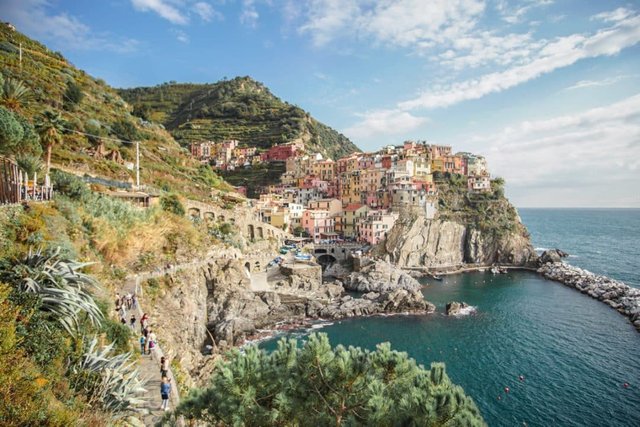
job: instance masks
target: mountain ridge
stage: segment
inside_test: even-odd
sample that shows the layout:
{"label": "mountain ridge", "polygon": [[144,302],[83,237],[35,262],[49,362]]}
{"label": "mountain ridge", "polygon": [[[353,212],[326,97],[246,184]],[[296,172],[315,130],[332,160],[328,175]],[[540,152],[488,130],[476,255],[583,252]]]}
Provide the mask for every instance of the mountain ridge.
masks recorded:
{"label": "mountain ridge", "polygon": [[263,84],[247,76],[211,83],[181,83],[171,82],[149,87],[118,89],[118,93],[138,111],[149,119],[161,122],[182,145],[202,140],[237,139],[243,144],[265,150],[279,143],[298,141],[303,142],[308,153],[320,152],[326,157],[337,158],[360,150],[348,138],[312,117],[310,113],[277,97]]}

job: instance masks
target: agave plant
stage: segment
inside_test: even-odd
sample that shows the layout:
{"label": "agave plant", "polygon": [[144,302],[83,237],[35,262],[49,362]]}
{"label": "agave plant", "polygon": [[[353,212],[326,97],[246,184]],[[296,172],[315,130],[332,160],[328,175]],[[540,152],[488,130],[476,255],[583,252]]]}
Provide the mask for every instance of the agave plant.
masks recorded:
{"label": "agave plant", "polygon": [[2,272],[1,278],[17,287],[20,291],[33,293],[38,295],[42,302],[39,309],[50,314],[52,318],[58,321],[69,334],[75,335],[82,313],[86,314],[87,319],[95,326],[99,325],[102,321],[103,315],[87,288],[96,288],[99,284],[90,276],[79,271],[92,263],[81,263],[77,261],[62,259],[59,248],[51,253],[44,253],[40,250],[34,252],[30,250],[28,255],[24,259],[13,264],[8,271]]}
{"label": "agave plant", "polygon": [[139,408],[144,401],[140,396],[146,392],[145,383],[140,377],[131,353],[125,353],[111,356],[114,347],[113,343],[101,349],[98,348],[98,339],[94,337],[78,363],[71,367],[74,388],[85,393],[88,397],[88,404],[98,406],[103,410],[110,413],[113,418],[117,418]]}

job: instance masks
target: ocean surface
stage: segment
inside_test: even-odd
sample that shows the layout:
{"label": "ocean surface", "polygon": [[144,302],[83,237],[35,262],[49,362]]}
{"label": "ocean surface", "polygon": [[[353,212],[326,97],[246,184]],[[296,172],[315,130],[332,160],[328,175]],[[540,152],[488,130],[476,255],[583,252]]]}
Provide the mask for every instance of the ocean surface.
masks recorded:
{"label": "ocean surface", "polygon": [[[445,361],[450,378],[474,398],[489,426],[640,426],[640,335],[624,317],[605,305],[560,284],[545,280],[532,272],[513,272],[495,276],[488,273],[471,273],[446,277],[442,282],[431,282],[423,291],[426,298],[439,308],[433,315],[378,317],[346,320],[325,326],[321,331],[328,334],[333,344],[354,345],[373,349],[377,343],[389,341],[394,349],[405,351],[427,367],[432,361]],[[640,210],[520,209],[520,215],[531,234],[533,244],[539,248],[561,248],[572,255],[568,262],[598,273],[604,274],[640,287]],[[441,314],[446,303],[453,300],[466,302],[478,308],[476,314],[460,317],[448,317]],[[261,344],[263,348],[274,349],[275,339]],[[309,331],[299,331],[291,334],[304,337]]]}

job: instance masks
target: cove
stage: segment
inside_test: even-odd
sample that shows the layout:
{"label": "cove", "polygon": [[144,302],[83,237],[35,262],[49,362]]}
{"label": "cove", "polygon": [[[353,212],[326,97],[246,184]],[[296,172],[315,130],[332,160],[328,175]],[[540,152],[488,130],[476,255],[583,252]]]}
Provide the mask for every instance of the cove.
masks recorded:
{"label": "cove", "polygon": [[[546,280],[535,273],[513,272],[503,275],[477,272],[448,276],[441,282],[432,282],[423,291],[425,298],[438,306],[437,313],[423,316],[398,316],[362,318],[340,321],[321,329],[328,334],[333,345],[340,344],[374,348],[377,343],[389,341],[394,349],[406,352],[420,363],[427,365],[433,361],[443,361],[452,380],[463,387],[475,400],[490,426],[640,426],[640,335],[625,318],[605,305],[558,283]],[[446,303],[453,300],[466,302],[477,307],[477,314],[461,317],[447,317],[442,314]],[[263,348],[274,349],[275,339],[261,344]],[[627,390],[621,386],[625,381],[632,385]],[[510,388],[508,395],[504,390],[505,386]],[[524,381],[519,380],[519,375],[524,375]]]}

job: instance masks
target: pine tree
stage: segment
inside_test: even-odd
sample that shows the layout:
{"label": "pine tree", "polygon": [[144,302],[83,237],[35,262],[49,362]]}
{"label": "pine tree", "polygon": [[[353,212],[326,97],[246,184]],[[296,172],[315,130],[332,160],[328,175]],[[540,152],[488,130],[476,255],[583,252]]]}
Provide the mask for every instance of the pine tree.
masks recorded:
{"label": "pine tree", "polygon": [[343,425],[410,426],[448,426],[473,427],[486,425],[472,399],[465,394],[461,387],[452,384],[445,372],[444,364],[434,362],[428,370],[419,365],[405,353],[393,351],[388,343],[378,345],[374,352],[359,348],[339,346],[332,348],[326,334],[313,334],[300,348],[295,340],[281,340],[272,354],[250,346],[243,354],[236,350],[229,354],[226,360],[219,361],[209,387],[203,390],[196,390],[183,400],[171,417],[182,416],[215,425],[339,426]]}

